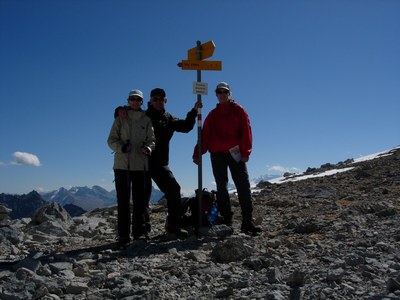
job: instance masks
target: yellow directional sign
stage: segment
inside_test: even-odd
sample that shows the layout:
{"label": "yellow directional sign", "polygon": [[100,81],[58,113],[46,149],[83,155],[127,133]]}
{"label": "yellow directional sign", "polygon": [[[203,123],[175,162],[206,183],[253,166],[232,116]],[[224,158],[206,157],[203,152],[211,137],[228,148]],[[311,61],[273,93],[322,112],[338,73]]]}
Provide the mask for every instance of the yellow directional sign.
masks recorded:
{"label": "yellow directional sign", "polygon": [[[213,41],[211,40],[203,44],[201,44],[201,59],[205,59],[211,57],[215,49],[215,45]],[[198,51],[197,47],[195,47],[188,50],[188,60],[198,60],[197,57],[197,51]]]}
{"label": "yellow directional sign", "polygon": [[182,62],[177,65],[183,69],[181,70],[222,70],[222,62],[220,61],[201,61],[195,60],[197,61],[189,60],[182,60]]}

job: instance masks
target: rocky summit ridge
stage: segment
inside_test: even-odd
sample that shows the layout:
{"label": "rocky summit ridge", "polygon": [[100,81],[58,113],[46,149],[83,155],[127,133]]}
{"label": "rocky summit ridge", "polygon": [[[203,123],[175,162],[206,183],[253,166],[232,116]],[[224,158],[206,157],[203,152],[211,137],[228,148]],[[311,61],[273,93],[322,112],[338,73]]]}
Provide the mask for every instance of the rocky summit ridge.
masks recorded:
{"label": "rocky summit ridge", "polygon": [[[400,299],[400,148],[395,148],[370,160],[360,161],[348,161],[335,165],[327,164],[318,169],[308,170],[302,180],[299,175],[287,174],[286,178],[276,183],[262,182],[253,194],[255,221],[265,230],[258,236],[250,236],[240,233],[240,211],[237,198],[233,195],[234,212],[233,233],[224,225],[217,225],[203,231],[199,238],[189,229],[189,238],[182,240],[168,240],[163,238],[166,208],[160,204],[151,206],[152,231],[149,240],[136,240],[123,248],[115,247],[116,206],[98,209],[73,218],[58,204],[50,203],[39,210],[30,218],[9,220],[10,210],[0,205],[0,299],[371,299]],[[324,171],[332,175],[323,176]]]}

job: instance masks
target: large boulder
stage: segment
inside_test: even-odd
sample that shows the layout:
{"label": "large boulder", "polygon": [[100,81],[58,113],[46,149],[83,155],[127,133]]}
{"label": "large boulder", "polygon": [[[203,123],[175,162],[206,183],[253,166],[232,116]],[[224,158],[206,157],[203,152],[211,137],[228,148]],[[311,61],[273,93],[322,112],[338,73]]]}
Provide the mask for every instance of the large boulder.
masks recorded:
{"label": "large boulder", "polygon": [[36,210],[33,214],[31,223],[34,225],[39,225],[42,223],[49,221],[56,221],[62,223],[69,223],[71,222],[71,218],[67,211],[59,204],[54,202],[50,202]]}
{"label": "large boulder", "polygon": [[27,227],[27,231],[32,234],[37,231],[50,235],[61,236],[69,236],[68,228],[72,225],[72,218],[64,208],[59,204],[54,202],[50,202],[36,210],[32,216],[31,221]]}

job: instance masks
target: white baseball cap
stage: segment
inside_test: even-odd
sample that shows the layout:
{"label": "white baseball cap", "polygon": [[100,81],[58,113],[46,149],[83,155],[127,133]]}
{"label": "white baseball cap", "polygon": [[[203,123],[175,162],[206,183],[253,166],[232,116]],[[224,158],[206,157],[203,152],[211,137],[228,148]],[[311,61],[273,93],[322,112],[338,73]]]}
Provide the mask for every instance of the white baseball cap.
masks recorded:
{"label": "white baseball cap", "polygon": [[143,95],[142,91],[141,91],[137,89],[133,89],[135,90],[131,90],[129,93],[128,98],[131,97],[132,97],[136,96],[141,98],[142,99],[143,99]]}
{"label": "white baseball cap", "polygon": [[223,89],[230,91],[230,89],[229,85],[225,82],[221,82],[216,86],[216,90]]}

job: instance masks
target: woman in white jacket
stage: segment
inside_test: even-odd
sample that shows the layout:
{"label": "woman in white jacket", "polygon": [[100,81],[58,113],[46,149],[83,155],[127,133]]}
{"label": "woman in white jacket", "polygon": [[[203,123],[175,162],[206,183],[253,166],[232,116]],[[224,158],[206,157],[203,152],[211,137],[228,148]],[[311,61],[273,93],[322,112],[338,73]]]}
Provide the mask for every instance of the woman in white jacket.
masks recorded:
{"label": "woman in white jacket", "polygon": [[[151,178],[148,173],[149,167],[148,157],[155,148],[155,138],[151,120],[141,108],[143,101],[143,93],[139,90],[133,90],[129,93],[128,100],[129,108],[124,115],[116,116],[109,135],[107,142],[109,146],[114,152],[114,163],[115,185],[117,194],[118,208],[118,240],[120,244],[125,244],[130,242],[130,229],[132,225],[132,234],[134,239],[139,239],[142,235],[147,236],[150,231],[150,224],[148,208],[149,200],[151,192]],[[133,203],[132,219],[131,216],[130,195]]]}

